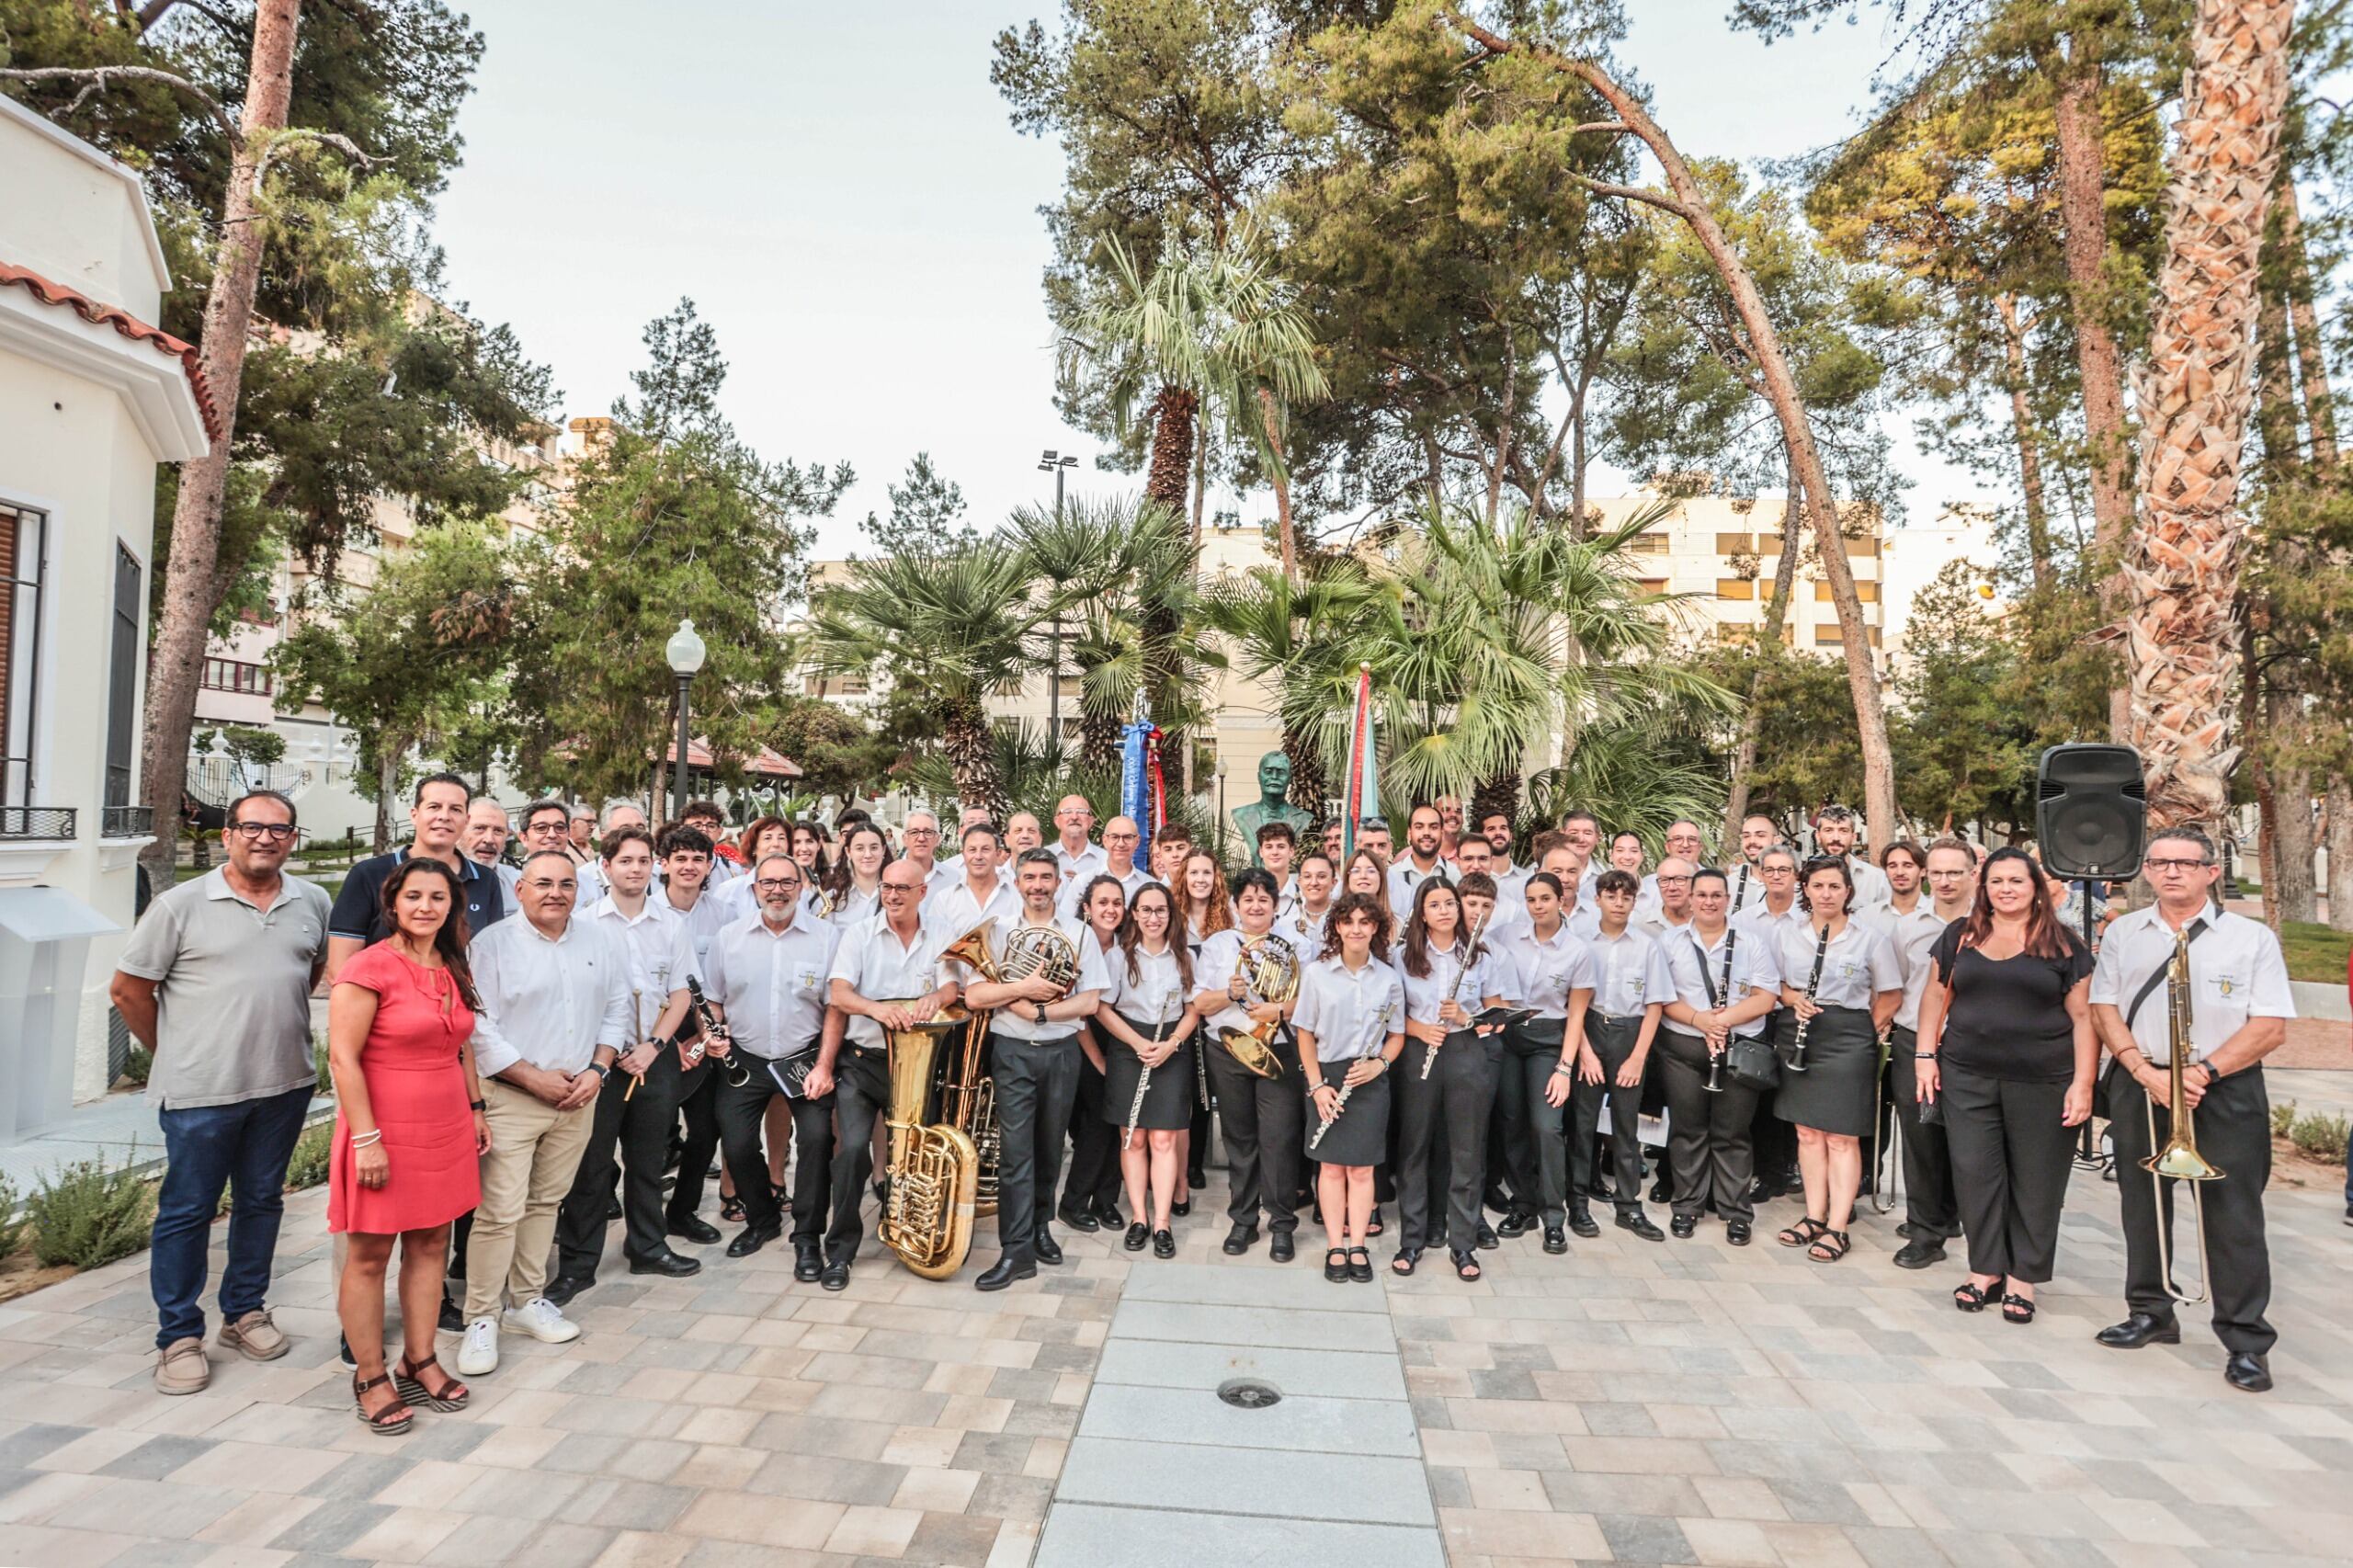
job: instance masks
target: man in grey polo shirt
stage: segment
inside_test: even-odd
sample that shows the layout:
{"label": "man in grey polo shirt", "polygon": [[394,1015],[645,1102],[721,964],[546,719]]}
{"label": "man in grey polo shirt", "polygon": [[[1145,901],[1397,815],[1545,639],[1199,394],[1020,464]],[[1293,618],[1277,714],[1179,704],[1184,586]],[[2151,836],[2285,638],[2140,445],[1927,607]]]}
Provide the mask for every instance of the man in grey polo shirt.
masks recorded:
{"label": "man in grey polo shirt", "polygon": [[231,803],[222,831],[228,863],[157,898],[137,926],[111,983],[110,996],[133,1035],[154,1054],[147,1091],[157,1105],[168,1158],[153,1233],[150,1276],[159,1316],[155,1387],[167,1394],[196,1393],[209,1383],[202,1306],[210,1232],[225,1185],[233,1192],[222,1292],[222,1342],[257,1360],[276,1359],[290,1347],[264,1304],[280,1222],[286,1170],[314,1089],[308,998],[324,967],[331,903],[322,888],[280,873],[296,836],[295,806],[275,791],[254,791]]}

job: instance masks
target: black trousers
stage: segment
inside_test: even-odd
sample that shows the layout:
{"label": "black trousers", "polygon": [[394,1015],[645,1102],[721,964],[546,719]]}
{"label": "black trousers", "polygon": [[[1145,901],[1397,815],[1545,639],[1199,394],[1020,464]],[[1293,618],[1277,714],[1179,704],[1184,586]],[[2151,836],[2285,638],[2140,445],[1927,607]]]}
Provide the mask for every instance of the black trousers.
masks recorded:
{"label": "black trousers", "polygon": [[2063,1082],[2016,1082],[1974,1073],[1957,1063],[1941,1062],[1943,1104],[1960,1209],[1966,1232],[1969,1267],[1976,1274],[2012,1277],[2037,1285],[2052,1278],[2059,1224],[2077,1135],[2062,1122],[2066,1085]]}
{"label": "black trousers", "polygon": [[1605,1100],[1609,1105],[1616,1208],[1622,1211],[1642,1208],[1643,1166],[1639,1134],[1642,1086],[1621,1087],[1615,1082],[1620,1068],[1632,1054],[1643,1020],[1633,1017],[1610,1017],[1588,1010],[1586,1020],[1586,1037],[1601,1063],[1605,1079],[1599,1085],[1577,1079],[1570,1104],[1570,1208],[1580,1212],[1589,1208],[1587,1191],[1595,1170],[1600,1110]]}
{"label": "black trousers", "polygon": [[716,1106],[721,1075],[717,1065],[706,1060],[681,1076],[679,1109],[685,1130],[680,1156],[667,1206],[667,1219],[671,1223],[698,1215],[710,1164],[721,1142]]}
{"label": "black trousers", "polygon": [[1754,1221],[1749,1194],[1755,1172],[1750,1132],[1757,1093],[1725,1072],[1719,1073],[1720,1093],[1705,1089],[1711,1057],[1703,1040],[1661,1028],[1655,1040],[1655,1055],[1664,1081],[1669,1116],[1667,1163],[1672,1175],[1673,1213],[1698,1219],[1711,1201],[1725,1222]]}
{"label": "black trousers", "polygon": [[[736,1196],[745,1207],[746,1228],[778,1232],[783,1220],[770,1189],[763,1142],[764,1117],[769,1100],[780,1095],[759,1059],[746,1056],[752,1077],[741,1088],[722,1081],[718,1091],[717,1116],[727,1165],[736,1177]],[[795,1154],[791,1190],[792,1238],[796,1244],[819,1243],[830,1202],[834,1096],[817,1099],[805,1096],[790,1100]]]}
{"label": "black trousers", "polygon": [[[1785,1184],[1795,1184],[1797,1169],[1797,1140],[1794,1127],[1774,1112],[1776,1096],[1772,1093],[1759,1093],[1751,1126],[1754,1165],[1759,1176]],[[1769,1042],[1777,1042],[1794,1028],[1793,1016],[1788,1008],[1778,1008],[1768,1016],[1765,1038]]]}
{"label": "black trousers", "polygon": [[1476,1244],[1484,1174],[1487,1131],[1499,1077],[1500,1044],[1467,1029],[1449,1033],[1426,1079],[1421,1071],[1427,1046],[1411,1041],[1393,1074],[1393,1093],[1405,1102],[1400,1142],[1393,1152],[1401,1221],[1401,1247],[1412,1248],[1443,1244],[1454,1251],[1471,1251]]}
{"label": "black trousers", "polygon": [[1120,1132],[1106,1119],[1105,1102],[1106,1076],[1086,1058],[1083,1051],[1079,1052],[1078,1075],[1069,1131],[1070,1159],[1068,1177],[1061,1199],[1062,1206],[1083,1211],[1115,1207],[1122,1188],[1118,1150]]}
{"label": "black trousers", "polygon": [[1888,1069],[1888,1092],[1902,1126],[1901,1161],[1906,1221],[1913,1227],[1913,1240],[1940,1242],[1961,1233],[1961,1217],[1956,1199],[1953,1162],[1945,1125],[1922,1122],[1916,1094],[1916,1036],[1911,1028],[1894,1025],[1891,1033],[1891,1058]]}
{"label": "black trousers", "polygon": [[1555,1230],[1565,1223],[1567,1195],[1567,1151],[1563,1134],[1565,1107],[1552,1107],[1544,1096],[1561,1056],[1565,1019],[1535,1019],[1508,1030],[1500,1060],[1492,1128],[1502,1142],[1502,1167],[1516,1210],[1540,1214],[1544,1226]]}
{"label": "black trousers", "polygon": [[1074,1108],[1081,1056],[1074,1033],[1041,1040],[1020,1040],[999,1032],[990,1041],[1000,1139],[997,1225],[1000,1247],[1006,1256],[1034,1260],[1035,1237],[1047,1229],[1052,1196],[1059,1184],[1062,1151]]}
{"label": "black trousers", "polygon": [[604,1251],[618,1155],[626,1236],[623,1251],[631,1258],[653,1256],[665,1249],[666,1218],[661,1184],[671,1131],[676,1121],[679,1083],[676,1053],[665,1051],[631,1096],[632,1078],[618,1071],[610,1074],[597,1099],[590,1135],[570,1190],[557,1211],[558,1277],[593,1279]]}
{"label": "black trousers", "polygon": [[[2266,1355],[2278,1336],[2265,1316],[2270,1294],[2270,1271],[2261,1201],[2271,1166],[2269,1103],[2262,1070],[2256,1065],[2211,1084],[2191,1115],[2200,1153],[2226,1175],[2200,1184],[2193,1200],[2203,1203],[2208,1248],[2208,1283],[2215,1334],[2229,1351]],[[2151,1153],[2146,1096],[2137,1082],[2111,1065],[2107,1086],[2127,1249],[2127,1299],[2131,1309],[2171,1320],[2177,1305],[2165,1292],[2157,1251],[2158,1226],[2165,1225],[2184,1279],[2200,1265],[2194,1257],[2194,1225],[2172,1226],[2179,1182],[2154,1183],[2138,1164]],[[2160,1104],[2154,1117],[2158,1144],[2170,1136],[2170,1112]]]}
{"label": "black trousers", "polygon": [[890,1085],[886,1047],[862,1050],[845,1040],[837,1056],[834,1097],[838,1133],[831,1174],[832,1217],[824,1237],[824,1256],[829,1262],[848,1263],[854,1258],[864,1236],[860,1205],[872,1174],[872,1135],[876,1116],[888,1114]]}
{"label": "black trousers", "polygon": [[1266,1080],[1249,1072],[1215,1039],[1202,1041],[1224,1142],[1230,1187],[1228,1215],[1233,1224],[1256,1227],[1263,1208],[1268,1231],[1293,1231],[1298,1226],[1295,1207],[1303,1157],[1305,1099],[1301,1090],[1296,1040],[1286,1030],[1278,1032],[1271,1050],[1283,1067],[1280,1077]]}

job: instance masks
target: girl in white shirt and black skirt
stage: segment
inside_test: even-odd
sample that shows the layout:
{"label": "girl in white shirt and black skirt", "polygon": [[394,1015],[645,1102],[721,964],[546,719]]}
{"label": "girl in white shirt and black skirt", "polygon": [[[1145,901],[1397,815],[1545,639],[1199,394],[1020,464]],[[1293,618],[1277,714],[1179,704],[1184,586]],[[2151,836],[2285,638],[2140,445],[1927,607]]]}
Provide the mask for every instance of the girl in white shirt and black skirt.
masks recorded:
{"label": "girl in white shirt and black skirt", "polygon": [[1324,1273],[1328,1281],[1370,1282],[1373,1277],[1367,1244],[1374,1200],[1374,1168],[1386,1156],[1392,1069],[1404,1049],[1404,996],[1402,983],[1389,963],[1384,915],[1378,900],[1359,892],[1345,896],[1331,912],[1318,958],[1303,968],[1294,1020],[1309,1107],[1307,1158],[1318,1165],[1318,1200],[1328,1243]]}

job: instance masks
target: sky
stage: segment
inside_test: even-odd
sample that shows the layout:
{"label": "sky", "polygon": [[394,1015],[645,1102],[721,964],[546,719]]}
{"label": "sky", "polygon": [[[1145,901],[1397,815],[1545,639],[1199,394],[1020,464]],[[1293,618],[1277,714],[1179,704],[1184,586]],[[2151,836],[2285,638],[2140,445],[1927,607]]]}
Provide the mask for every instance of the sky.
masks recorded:
{"label": "sky", "polygon": [[[920,449],[961,487],[983,529],[1023,502],[1051,501],[1051,477],[1036,470],[1042,449],[1081,454],[1073,489],[1131,490],[1141,481],[1093,471],[1094,439],[1063,425],[1053,408],[1052,343],[1040,281],[1051,250],[1038,210],[1060,191],[1060,147],[1014,131],[988,76],[992,39],[1004,26],[1055,17],[1039,0],[904,0],[892,6],[820,6],[802,0],[469,0],[488,49],[460,124],[467,151],[438,205],[435,233],[447,254],[450,292],[483,320],[512,324],[529,353],[552,367],[564,416],[606,413],[642,358],[643,324],[691,295],[732,366],[722,405],[738,430],[767,459],[851,462],[858,480],[818,533],[818,554],[841,555],[858,544],[857,525]],[[1849,134],[1887,44],[1874,26],[1834,26],[1815,38],[1768,46],[1722,24],[1728,0],[1628,0],[1634,25],[1620,59],[1654,88],[1656,116],[1687,155],[1783,158]],[[1893,427],[1915,517],[1981,492],[1975,480],[1919,455],[1901,423]],[[1622,491],[1623,475],[1599,472],[1596,493]]]}

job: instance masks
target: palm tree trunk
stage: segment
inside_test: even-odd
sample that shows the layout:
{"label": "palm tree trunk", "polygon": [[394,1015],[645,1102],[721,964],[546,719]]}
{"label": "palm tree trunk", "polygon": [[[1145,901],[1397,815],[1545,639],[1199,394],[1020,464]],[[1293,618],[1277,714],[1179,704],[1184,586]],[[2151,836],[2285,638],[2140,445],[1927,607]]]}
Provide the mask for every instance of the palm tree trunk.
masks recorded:
{"label": "palm tree trunk", "polygon": [[2337,930],[2353,930],[2353,782],[2341,773],[2332,777],[2325,796],[2329,924]]}
{"label": "palm tree trunk", "polygon": [[1179,516],[1183,515],[1193,466],[1193,420],[1199,399],[1192,392],[1170,384],[1162,388],[1154,399],[1154,433],[1146,491],[1148,496]]}
{"label": "palm tree trunk", "polygon": [[985,709],[977,693],[949,699],[941,715],[942,748],[950,764],[961,804],[987,809],[993,820],[1002,824],[1011,810],[999,770]]}
{"label": "palm tree trunk", "polygon": [[[151,649],[142,736],[142,788],[155,823],[177,822],[185,789],[188,752],[210,623],[225,590],[218,561],[222,516],[265,234],[256,208],[256,172],[271,133],[286,126],[301,0],[258,0],[239,141],[232,150],[220,244],[205,307],[200,352],[203,375],[214,401],[221,432],[206,454],[183,465],[176,494],[162,608]],[[158,892],[173,881],[176,846],[171,835],[162,834],[141,854]]]}
{"label": "palm tree trunk", "polygon": [[1087,770],[1116,771],[1120,766],[1122,725],[1116,713],[1099,711],[1082,703],[1077,719],[1080,763]]}
{"label": "palm tree trunk", "polygon": [[1995,302],[2003,326],[2006,373],[2008,381],[2014,439],[2018,451],[2033,586],[2038,593],[2049,592],[2053,581],[2048,514],[2039,446],[2028,397],[2024,334],[2020,324],[2015,297],[2006,292],[1996,296]]}
{"label": "palm tree trunk", "polygon": [[1331,808],[1330,784],[1320,750],[1312,733],[1285,719],[1280,745],[1291,767],[1291,783],[1286,797],[1290,803],[1323,815]]}
{"label": "palm tree trunk", "polygon": [[1719,841],[1726,846],[1738,844],[1740,826],[1749,813],[1749,777],[1754,768],[1761,728],[1763,689],[1771,660],[1779,656],[1780,637],[1793,585],[1801,537],[1802,493],[1790,464],[1781,534],[1781,548],[1761,632],[1753,648],[1758,663],[1750,683],[1728,789],[1724,834]]}
{"label": "palm tree trunk", "polygon": [[[2104,131],[2099,104],[2102,75],[2097,30],[2088,26],[2067,38],[2066,58],[2044,62],[2059,83],[2054,110],[2064,257],[2068,277],[2089,458],[2089,477],[2103,605],[2112,619],[2123,609],[2119,582],[2109,564],[2120,548],[2132,519],[2129,431],[2125,415],[2123,358],[2108,322],[2107,240],[2104,201]],[[2110,693],[2111,733],[2120,739],[2126,725],[2125,693]]]}
{"label": "palm tree trunk", "polygon": [[2253,384],[2253,333],[2260,244],[2289,87],[2288,46],[2294,0],[2199,0],[2171,167],[2165,260],[2157,280],[2148,371],[2142,381],[2141,513],[2122,564],[2132,608],[2125,625],[2131,676],[2130,740],[2144,757],[2150,820],[2158,826],[2198,825],[2219,836],[2227,810],[2229,775],[2239,753],[2229,742],[2230,705],[2241,657],[2232,613],[2246,540],[2235,506]]}
{"label": "palm tree trunk", "polygon": [[1297,583],[1297,558],[1288,476],[1282,465],[1281,437],[1276,402],[1271,390],[1262,385],[1257,391],[1267,443],[1275,460],[1268,473],[1277,504],[1280,564],[1285,580]]}
{"label": "palm tree trunk", "polygon": [[1517,826],[1522,794],[1522,778],[1515,768],[1481,782],[1475,789],[1466,809],[1468,823],[1474,824],[1497,812],[1506,814]]}

